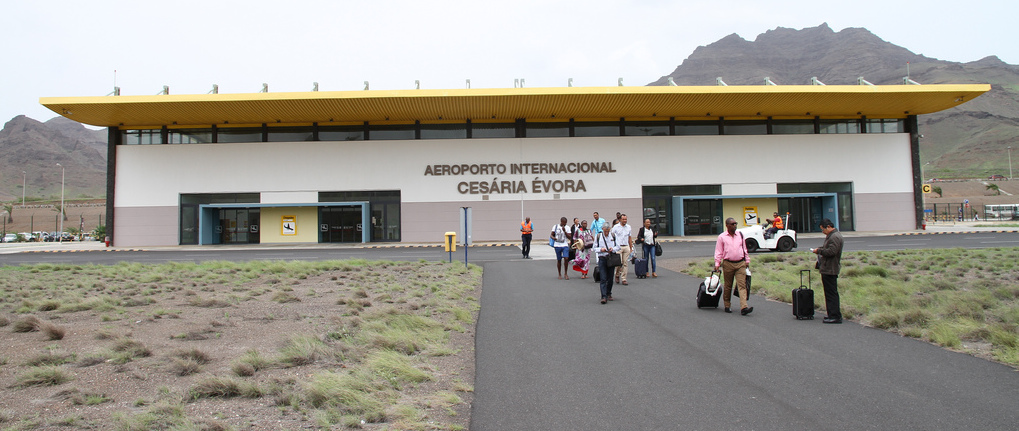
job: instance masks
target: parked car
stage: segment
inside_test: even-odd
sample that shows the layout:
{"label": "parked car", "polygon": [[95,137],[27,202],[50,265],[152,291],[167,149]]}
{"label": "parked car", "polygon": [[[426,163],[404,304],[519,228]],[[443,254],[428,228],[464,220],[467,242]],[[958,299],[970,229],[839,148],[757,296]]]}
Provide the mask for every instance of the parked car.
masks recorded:
{"label": "parked car", "polygon": [[31,233],[27,232],[22,232],[17,234],[20,236],[26,241],[30,242],[35,240],[35,236]]}
{"label": "parked car", "polygon": [[17,241],[17,234],[13,233],[8,233],[6,234],[5,234],[2,240],[2,242],[8,243]]}
{"label": "parked car", "polygon": [[994,174],[989,177],[989,179],[994,180],[1002,180],[1006,179],[1006,177],[1002,175],[998,174]]}

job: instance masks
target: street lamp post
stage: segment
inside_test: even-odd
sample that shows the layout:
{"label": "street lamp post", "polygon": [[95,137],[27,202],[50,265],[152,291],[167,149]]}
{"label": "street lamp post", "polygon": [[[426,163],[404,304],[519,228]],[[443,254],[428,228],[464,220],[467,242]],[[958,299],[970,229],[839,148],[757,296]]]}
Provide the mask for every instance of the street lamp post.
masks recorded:
{"label": "street lamp post", "polygon": [[26,175],[27,175],[26,171],[23,171],[23,198],[22,207],[26,206],[25,205],[25,195],[26,179]]}
{"label": "street lamp post", "polygon": [[59,163],[57,163],[56,166],[60,166],[62,170],[61,191],[61,203],[59,211],[59,230],[58,234],[60,243],[62,242],[63,236],[63,226],[64,204],[64,200],[65,168]]}
{"label": "street lamp post", "polygon": [[1009,146],[1007,147],[1008,151],[1009,169],[1009,180],[1013,179],[1012,178],[1012,167],[1010,153],[1011,147]]}

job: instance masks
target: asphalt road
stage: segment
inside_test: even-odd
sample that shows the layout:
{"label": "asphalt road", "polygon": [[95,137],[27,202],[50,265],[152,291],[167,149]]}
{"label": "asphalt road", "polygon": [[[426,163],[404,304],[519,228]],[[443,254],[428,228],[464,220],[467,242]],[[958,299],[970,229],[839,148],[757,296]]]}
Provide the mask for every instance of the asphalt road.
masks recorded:
{"label": "asphalt road", "polygon": [[698,279],[660,269],[658,279],[631,280],[630,285],[614,287],[615,301],[600,305],[597,285],[590,280],[557,281],[549,261],[534,260],[486,263],[481,311],[477,329],[475,397],[470,430],[634,430],[945,429],[1016,429],[1019,418],[1019,375],[1008,367],[849,322],[837,326],[794,319],[789,305],[751,297],[752,315],[724,314],[721,309],[698,309],[693,305]]}

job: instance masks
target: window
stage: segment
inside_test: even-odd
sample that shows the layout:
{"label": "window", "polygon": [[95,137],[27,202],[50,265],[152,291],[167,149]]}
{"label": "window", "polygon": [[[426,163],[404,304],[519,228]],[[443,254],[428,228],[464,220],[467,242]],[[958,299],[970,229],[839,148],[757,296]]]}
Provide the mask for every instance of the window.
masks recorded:
{"label": "window", "polygon": [[589,137],[612,136],[620,136],[620,122],[574,122],[574,137]]}
{"label": "window", "polygon": [[647,122],[631,122],[627,121],[624,126],[624,136],[666,136],[670,134],[669,129],[669,124],[667,121]]}
{"label": "window", "polygon": [[564,122],[544,123],[533,123],[529,122],[525,124],[526,130],[525,137],[570,137],[570,132],[569,123]]}
{"label": "window", "polygon": [[161,144],[161,132],[158,128],[153,130],[126,130],[122,132],[122,144],[127,145],[148,145]]}
{"label": "window", "polygon": [[837,134],[860,133],[859,120],[822,120],[820,123],[820,134]]}
{"label": "window", "polygon": [[516,127],[515,123],[472,123],[472,138],[516,138]]}
{"label": "window", "polygon": [[814,134],[814,125],[813,120],[772,120],[772,134]]}
{"label": "window", "polygon": [[416,125],[412,124],[408,124],[404,125],[370,125],[369,140],[414,140],[416,137]]}
{"label": "window", "polygon": [[168,144],[197,144],[212,143],[212,129],[170,129],[168,132]]}
{"label": "window", "polygon": [[893,119],[876,119],[872,120],[867,120],[867,133],[896,133],[905,132],[905,125],[903,120]]}
{"label": "window", "polygon": [[467,136],[467,130],[466,123],[458,123],[456,124],[424,124],[420,125],[421,131],[421,139],[465,139]]}
{"label": "window", "polygon": [[718,122],[683,122],[681,123],[676,123],[675,128],[675,135],[685,135],[689,136],[696,135],[718,135],[719,133]]}
{"label": "window", "polygon": [[724,135],[763,135],[767,134],[767,123],[764,121],[728,121],[724,123]]}
{"label": "window", "polygon": [[270,127],[268,130],[268,142],[296,142],[313,141],[313,131],[311,127]]}
{"label": "window", "polygon": [[360,141],[364,140],[364,125],[356,125],[354,126],[321,126],[319,129],[319,141]]}
{"label": "window", "polygon": [[262,135],[263,137],[262,128],[218,128],[216,141],[219,143],[236,143],[259,142],[263,142]]}

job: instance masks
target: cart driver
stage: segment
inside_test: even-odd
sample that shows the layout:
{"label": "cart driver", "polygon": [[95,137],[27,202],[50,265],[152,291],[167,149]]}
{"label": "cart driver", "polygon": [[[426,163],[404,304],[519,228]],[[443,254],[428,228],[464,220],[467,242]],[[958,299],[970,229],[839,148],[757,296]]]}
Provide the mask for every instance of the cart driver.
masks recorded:
{"label": "cart driver", "polygon": [[774,218],[765,220],[772,225],[767,229],[766,234],[766,238],[771,238],[779,230],[784,229],[784,223],[778,212],[773,213]]}

